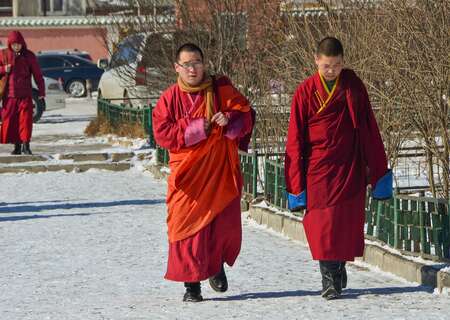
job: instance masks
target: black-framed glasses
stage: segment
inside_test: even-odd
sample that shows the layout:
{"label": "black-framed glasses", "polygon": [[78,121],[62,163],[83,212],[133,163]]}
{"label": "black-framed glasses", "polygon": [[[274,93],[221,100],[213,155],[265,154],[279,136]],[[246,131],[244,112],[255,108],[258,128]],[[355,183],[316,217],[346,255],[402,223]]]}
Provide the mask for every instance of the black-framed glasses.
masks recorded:
{"label": "black-framed glasses", "polygon": [[175,63],[178,65],[183,68],[187,70],[188,69],[192,68],[196,69],[201,67],[203,66],[203,62],[199,61],[194,61],[196,62],[189,62],[181,64],[179,63]]}

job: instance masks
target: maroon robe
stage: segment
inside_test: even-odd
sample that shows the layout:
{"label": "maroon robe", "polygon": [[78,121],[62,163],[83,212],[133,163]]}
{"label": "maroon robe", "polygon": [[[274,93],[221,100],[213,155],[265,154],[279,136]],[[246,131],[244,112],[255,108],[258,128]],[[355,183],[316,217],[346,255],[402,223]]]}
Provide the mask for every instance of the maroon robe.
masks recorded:
{"label": "maroon robe", "polygon": [[[7,84],[3,97],[3,103],[1,112],[2,122],[0,133],[0,143],[15,143],[30,142],[32,133],[33,115],[32,88],[31,76],[33,76],[38,88],[40,97],[45,97],[45,86],[43,77],[35,55],[28,49],[21,33],[17,31],[12,31],[8,37],[8,48],[3,52],[6,56],[2,56],[0,60],[0,75],[5,75],[8,77]],[[18,43],[22,44],[22,48],[17,54],[11,49],[11,43]],[[7,75],[4,64],[11,64],[11,71]]]}
{"label": "maroon robe", "polygon": [[[303,223],[313,259],[322,260],[353,261],[355,257],[364,255],[364,209],[367,182],[373,186],[387,171],[387,160],[378,127],[370,104],[365,86],[352,70],[344,69],[340,74],[335,91],[326,107],[319,114],[320,105],[319,100],[326,101],[328,96],[318,73],[304,81],[296,90],[292,103],[286,150],[285,171],[287,191],[295,196],[306,190],[307,208]],[[366,178],[369,172],[370,181]]]}
{"label": "maroon robe", "polygon": [[[223,263],[233,265],[240,251],[242,234],[241,223],[240,195],[230,202],[226,208],[214,218],[214,220],[199,231],[189,237],[169,243],[169,250],[166,279],[183,282],[196,282],[204,280],[218,273]],[[204,118],[196,118],[192,116],[201,105],[204,99],[204,92],[195,95],[183,92],[177,85],[173,85],[163,93],[153,112],[153,126],[155,138],[158,144],[172,152],[188,147],[194,147],[208,138],[204,131]],[[230,120],[224,132],[223,139],[236,140],[240,147],[246,149],[253,125],[251,112],[230,111],[225,113]],[[218,105],[220,100],[222,104],[248,104],[247,100],[241,95],[237,91],[226,77],[221,77],[215,83],[215,110],[221,110]],[[233,92],[233,100],[227,100],[226,92]],[[242,189],[242,181],[237,181],[238,189]]]}

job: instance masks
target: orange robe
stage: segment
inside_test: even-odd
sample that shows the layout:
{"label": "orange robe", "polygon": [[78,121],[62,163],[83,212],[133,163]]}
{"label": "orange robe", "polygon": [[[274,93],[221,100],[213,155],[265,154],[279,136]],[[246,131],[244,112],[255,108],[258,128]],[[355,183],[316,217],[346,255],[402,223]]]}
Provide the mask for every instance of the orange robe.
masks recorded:
{"label": "orange robe", "polygon": [[[241,231],[240,210],[240,199],[242,184],[238,153],[238,148],[241,140],[245,140],[251,132],[253,123],[248,102],[232,85],[225,76],[215,81],[215,112],[221,111],[231,119],[226,127],[213,126],[210,136],[197,139],[202,135],[203,121],[206,115],[206,110],[202,91],[194,103],[191,95],[181,90],[178,85],[174,85],[163,93],[153,112],[153,126],[155,139],[159,145],[168,149],[170,154],[169,164],[171,172],[168,181],[168,192],[167,197],[168,215],[167,219],[169,243],[169,260],[166,278],[175,281],[191,282],[204,280],[218,272],[223,261],[232,266],[240,250]],[[192,140],[197,143],[191,145]]]}

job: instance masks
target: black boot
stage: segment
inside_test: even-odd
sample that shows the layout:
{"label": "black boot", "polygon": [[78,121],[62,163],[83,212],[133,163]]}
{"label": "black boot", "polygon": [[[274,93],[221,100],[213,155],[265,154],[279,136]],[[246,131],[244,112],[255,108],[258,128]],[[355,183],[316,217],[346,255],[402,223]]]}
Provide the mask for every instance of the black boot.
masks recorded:
{"label": "black boot", "polygon": [[23,145],[22,149],[22,153],[27,155],[31,155],[32,153],[30,148],[30,144],[29,142],[25,142]]}
{"label": "black boot", "polygon": [[186,289],[186,291],[183,298],[183,301],[188,302],[199,302],[203,301],[203,297],[201,295],[201,291],[200,282],[190,283],[185,281],[184,285]]}
{"label": "black boot", "polygon": [[341,269],[340,267],[341,271],[342,285],[341,284],[342,289],[346,288],[347,286],[347,274],[345,266],[346,262],[341,262]]}
{"label": "black boot", "polygon": [[323,285],[322,293],[322,297],[328,300],[335,299],[339,297],[342,292],[342,281],[341,262],[337,261],[319,261],[320,269],[322,276],[322,287]]}
{"label": "black boot", "polygon": [[15,145],[14,149],[11,153],[11,155],[20,155],[21,153],[21,144],[19,143],[15,143]]}
{"label": "black boot", "polygon": [[211,288],[217,292],[226,292],[228,288],[228,284],[226,275],[224,270],[224,266],[222,265],[220,272],[214,276],[209,278],[209,281]]}

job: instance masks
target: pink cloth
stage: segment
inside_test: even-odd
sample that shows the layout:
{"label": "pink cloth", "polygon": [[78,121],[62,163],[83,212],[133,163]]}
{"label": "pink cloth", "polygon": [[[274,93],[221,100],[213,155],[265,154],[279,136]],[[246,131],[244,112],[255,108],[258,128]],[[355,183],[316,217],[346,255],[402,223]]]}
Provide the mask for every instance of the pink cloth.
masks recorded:
{"label": "pink cloth", "polygon": [[194,119],[190,120],[185,132],[184,137],[185,141],[185,145],[189,147],[190,146],[194,145],[206,139],[207,137],[205,130],[205,123],[206,119],[202,118],[196,118],[198,119]]}

